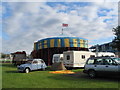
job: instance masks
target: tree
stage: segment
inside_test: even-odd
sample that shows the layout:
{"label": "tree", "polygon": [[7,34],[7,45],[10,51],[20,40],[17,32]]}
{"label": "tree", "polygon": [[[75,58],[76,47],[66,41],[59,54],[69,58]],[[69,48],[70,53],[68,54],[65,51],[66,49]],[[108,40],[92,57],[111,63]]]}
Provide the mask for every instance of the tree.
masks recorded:
{"label": "tree", "polygon": [[5,58],[7,56],[3,53],[1,53],[1,58]]}
{"label": "tree", "polygon": [[115,29],[114,27],[112,31],[114,32],[115,37],[112,42],[113,44],[113,48],[114,48],[119,51],[120,51],[120,26],[117,26]]}

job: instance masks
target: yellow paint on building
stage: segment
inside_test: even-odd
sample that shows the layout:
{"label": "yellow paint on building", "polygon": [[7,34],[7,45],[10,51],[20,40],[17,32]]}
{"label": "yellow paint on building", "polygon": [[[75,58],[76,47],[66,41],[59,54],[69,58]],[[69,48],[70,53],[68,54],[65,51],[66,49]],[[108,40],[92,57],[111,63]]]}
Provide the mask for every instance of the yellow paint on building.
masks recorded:
{"label": "yellow paint on building", "polygon": [[42,42],[39,43],[39,48],[42,49]]}
{"label": "yellow paint on building", "polygon": [[80,47],[83,47],[83,41],[84,40],[80,39]]}
{"label": "yellow paint on building", "polygon": [[76,47],[77,47],[77,39],[73,39],[73,46]]}
{"label": "yellow paint on building", "polygon": [[36,43],[34,43],[34,50],[36,50]]}
{"label": "yellow paint on building", "polygon": [[54,39],[51,39],[50,42],[50,47],[54,47]]}
{"label": "yellow paint on building", "polygon": [[59,38],[57,41],[58,47],[61,47],[61,40]]}
{"label": "yellow paint on building", "polygon": [[44,40],[44,48],[47,48],[47,40]]}
{"label": "yellow paint on building", "polygon": [[64,39],[65,47],[70,47],[69,39]]}

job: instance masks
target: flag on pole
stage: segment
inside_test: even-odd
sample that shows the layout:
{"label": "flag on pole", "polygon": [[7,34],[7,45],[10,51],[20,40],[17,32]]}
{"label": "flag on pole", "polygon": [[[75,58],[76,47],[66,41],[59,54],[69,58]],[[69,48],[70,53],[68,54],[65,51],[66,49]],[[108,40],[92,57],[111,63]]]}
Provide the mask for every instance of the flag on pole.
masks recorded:
{"label": "flag on pole", "polygon": [[63,22],[62,26],[64,27],[68,27],[68,24],[64,24]]}

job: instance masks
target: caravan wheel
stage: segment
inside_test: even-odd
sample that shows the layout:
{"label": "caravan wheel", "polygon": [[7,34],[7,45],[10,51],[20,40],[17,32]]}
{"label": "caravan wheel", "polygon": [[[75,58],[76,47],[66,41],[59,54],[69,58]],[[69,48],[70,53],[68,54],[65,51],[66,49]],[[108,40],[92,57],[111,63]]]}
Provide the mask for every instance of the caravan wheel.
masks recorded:
{"label": "caravan wheel", "polygon": [[65,67],[69,70],[72,70],[74,68],[70,67]]}

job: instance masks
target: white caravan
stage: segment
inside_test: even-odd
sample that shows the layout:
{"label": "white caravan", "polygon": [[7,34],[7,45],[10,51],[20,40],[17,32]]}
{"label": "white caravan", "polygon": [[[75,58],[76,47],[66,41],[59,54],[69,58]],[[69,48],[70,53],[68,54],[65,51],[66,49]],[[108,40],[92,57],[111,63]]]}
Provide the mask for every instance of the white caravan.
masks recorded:
{"label": "white caravan", "polygon": [[59,62],[63,60],[63,54],[54,54],[52,59],[52,63]]}
{"label": "white caravan", "polygon": [[93,52],[85,51],[65,51],[67,52],[63,52],[63,62],[66,67],[84,67],[86,60],[91,57],[95,57],[97,55]]}
{"label": "white caravan", "polygon": [[63,63],[65,66],[66,67],[84,67],[85,64],[87,59],[91,57],[94,57],[99,56],[97,57],[106,56],[115,56],[115,54],[110,52],[97,52],[83,51],[66,51],[64,52],[62,53],[64,54],[54,54],[53,56],[52,63],[63,61]]}

